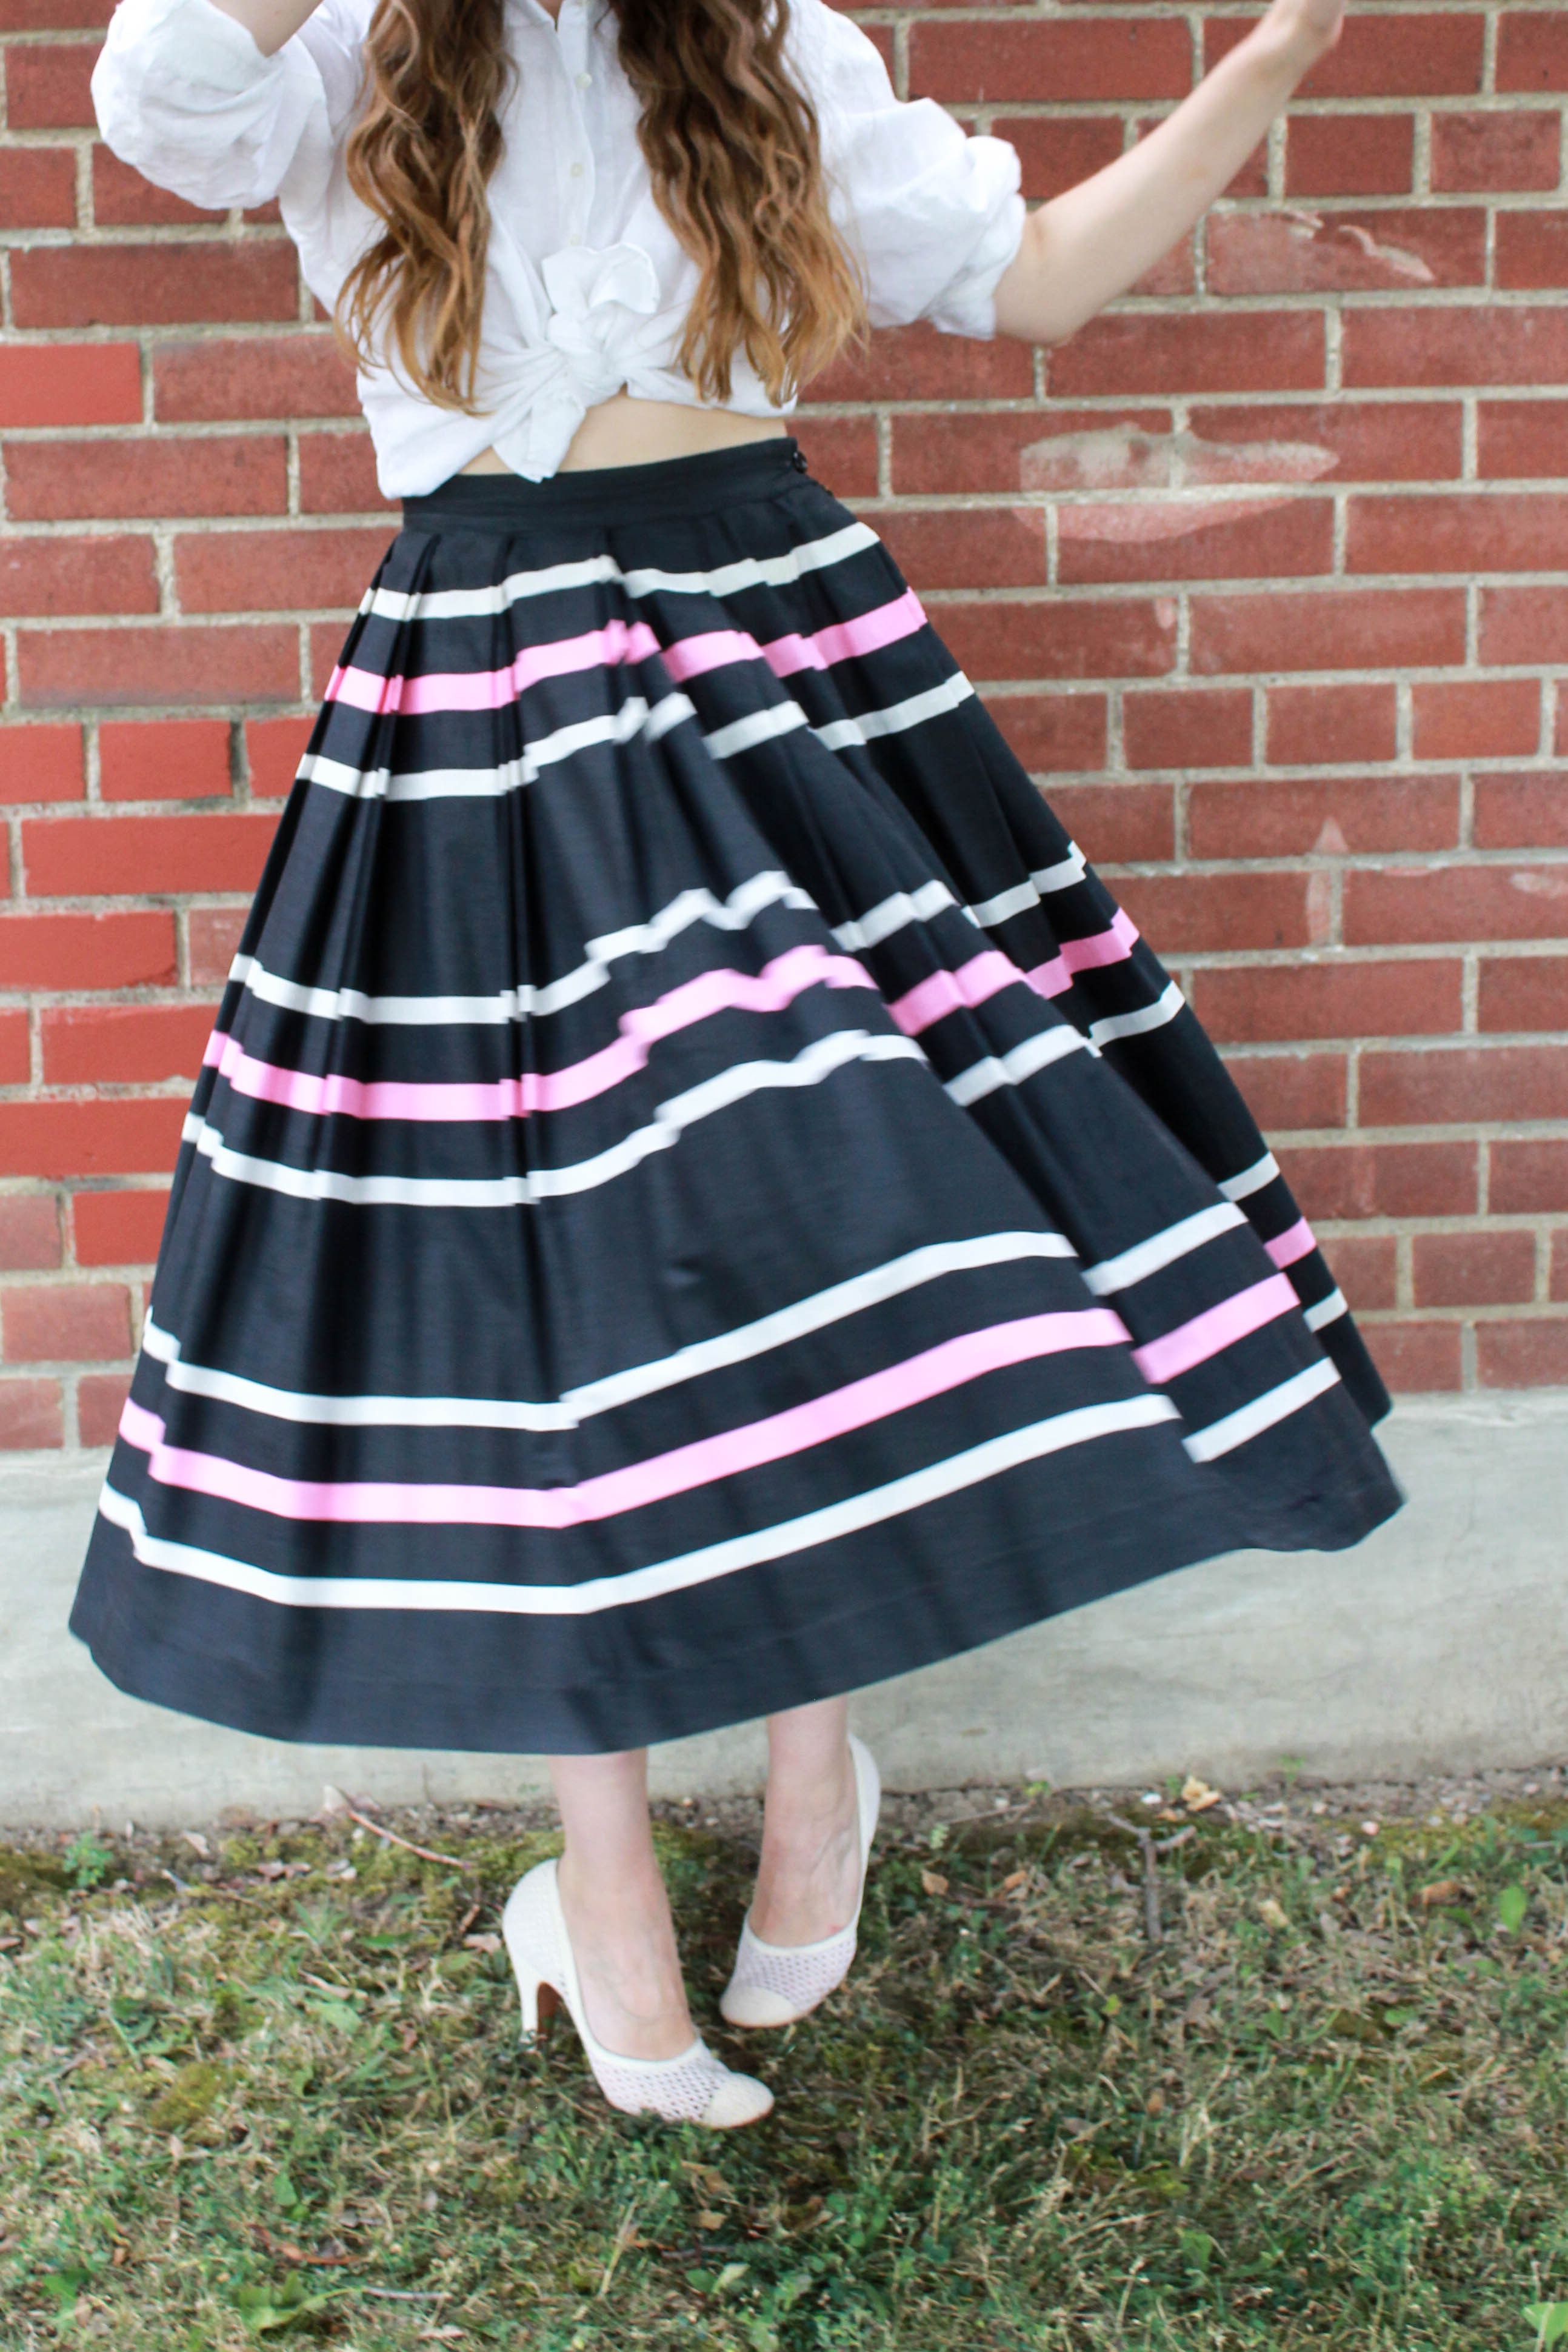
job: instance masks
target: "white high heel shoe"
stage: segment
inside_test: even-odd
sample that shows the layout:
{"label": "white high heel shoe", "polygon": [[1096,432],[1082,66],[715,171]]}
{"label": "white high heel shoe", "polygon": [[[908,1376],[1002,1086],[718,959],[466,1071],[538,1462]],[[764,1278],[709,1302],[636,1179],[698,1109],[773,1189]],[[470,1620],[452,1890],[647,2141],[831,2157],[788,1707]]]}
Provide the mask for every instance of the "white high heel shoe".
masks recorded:
{"label": "white high heel shoe", "polygon": [[697,2036],[686,2051],[669,2060],[641,2059],[608,2051],[599,2044],[589,2028],[570,1942],[560,1905],[554,1858],[529,1870],[513,1889],[503,1912],[502,1931],[518,1985],[525,2042],[533,2040],[559,2000],[566,2005],[601,2092],[611,2105],[626,2112],[652,2111],[668,2121],[689,2121],[715,2129],[735,2128],[763,2117],[774,2105],[773,2095],[761,2082],[727,2068]]}
{"label": "white high heel shoe", "polygon": [[743,1925],[734,1970],[718,2005],[728,2023],[747,2028],[779,2027],[799,2019],[818,2006],[845,1978],[854,1956],[868,1862],[880,1809],[881,1784],[876,1764],[865,1746],[852,1732],[848,1738],[855,1773],[861,1853],[861,1878],[854,1915],[845,1927],[826,1937],[804,1946],[778,1946],[764,1942],[751,1930],[749,1911]]}

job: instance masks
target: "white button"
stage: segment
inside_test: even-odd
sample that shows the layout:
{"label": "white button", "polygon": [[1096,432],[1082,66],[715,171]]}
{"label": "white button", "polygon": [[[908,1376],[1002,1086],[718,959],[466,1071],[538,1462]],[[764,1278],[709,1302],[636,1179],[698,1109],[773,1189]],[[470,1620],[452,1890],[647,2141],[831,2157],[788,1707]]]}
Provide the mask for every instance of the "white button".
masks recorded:
{"label": "white button", "polygon": [[582,240],[580,235],[574,233],[569,236],[567,242],[570,247],[580,247]]}
{"label": "white button", "polygon": [[570,175],[574,179],[582,177],[584,166],[580,162],[573,162],[570,168]]}
{"label": "white button", "polygon": [[580,89],[586,89],[590,87],[591,82],[591,75],[586,71],[581,71],[575,77],[577,85]]}

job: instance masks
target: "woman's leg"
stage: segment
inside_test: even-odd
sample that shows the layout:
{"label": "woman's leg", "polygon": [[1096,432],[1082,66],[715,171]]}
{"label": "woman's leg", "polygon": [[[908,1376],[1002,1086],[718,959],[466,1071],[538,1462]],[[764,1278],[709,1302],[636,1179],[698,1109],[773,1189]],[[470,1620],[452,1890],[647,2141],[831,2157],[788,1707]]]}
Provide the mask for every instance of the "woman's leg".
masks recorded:
{"label": "woman's leg", "polygon": [[676,2056],[694,2039],[666,1891],[653,1853],[647,1804],[647,1752],[643,1749],[611,1754],[556,1757],[549,1763],[566,1839],[557,1880],[591,2032],[605,2049],[620,2054],[653,2060]]}
{"label": "woman's leg", "polygon": [[769,1763],[761,1855],[750,1915],[753,1932],[768,1944],[796,1945],[814,1942],[846,1927],[856,1908],[861,1873],[855,1774],[847,1741],[847,1699],[841,1697],[789,1709],[768,1717]]}

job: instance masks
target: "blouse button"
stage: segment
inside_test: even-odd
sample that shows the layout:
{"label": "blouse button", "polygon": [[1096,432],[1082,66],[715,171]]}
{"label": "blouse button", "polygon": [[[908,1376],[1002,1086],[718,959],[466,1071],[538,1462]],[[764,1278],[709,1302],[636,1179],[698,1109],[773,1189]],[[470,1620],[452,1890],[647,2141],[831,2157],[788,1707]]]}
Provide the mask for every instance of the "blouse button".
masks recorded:
{"label": "blouse button", "polygon": [[577,86],[580,89],[586,89],[590,87],[591,82],[591,75],[586,71],[581,71],[575,78]]}
{"label": "blouse button", "polygon": [[573,162],[570,168],[570,175],[574,179],[580,178],[583,174],[583,164],[580,162]]}

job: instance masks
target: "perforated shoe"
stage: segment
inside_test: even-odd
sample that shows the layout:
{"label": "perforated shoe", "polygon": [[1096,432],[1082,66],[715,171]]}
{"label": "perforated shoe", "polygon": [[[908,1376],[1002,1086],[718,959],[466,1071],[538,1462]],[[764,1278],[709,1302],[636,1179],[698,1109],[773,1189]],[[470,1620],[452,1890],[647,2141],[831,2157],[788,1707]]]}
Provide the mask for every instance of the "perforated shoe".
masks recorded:
{"label": "perforated shoe", "polygon": [[811,2011],[844,1979],[854,1957],[868,1863],[880,1808],[881,1783],[876,1763],[864,1745],[852,1732],[848,1739],[855,1773],[861,1856],[861,1877],[854,1915],[844,1927],[815,1942],[800,1946],[778,1946],[762,1941],[751,1929],[749,1912],[743,1925],[734,1970],[718,2005],[727,2023],[743,2028],[781,2027]]}

